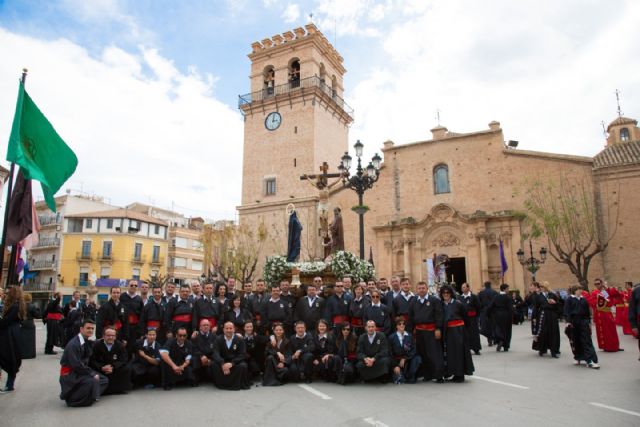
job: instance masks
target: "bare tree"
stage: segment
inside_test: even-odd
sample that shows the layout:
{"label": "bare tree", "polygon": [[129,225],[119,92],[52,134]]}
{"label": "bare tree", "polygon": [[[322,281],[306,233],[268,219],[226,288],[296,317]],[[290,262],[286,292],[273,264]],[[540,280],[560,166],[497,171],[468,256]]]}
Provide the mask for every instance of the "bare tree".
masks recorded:
{"label": "bare tree", "polygon": [[530,238],[547,237],[549,253],[557,262],[567,265],[571,272],[584,287],[588,288],[588,273],[593,258],[598,254],[605,251],[617,230],[619,211],[619,183],[615,183],[617,190],[611,191],[609,182],[603,182],[598,186],[594,186],[591,176],[586,174],[574,176],[564,173],[557,179],[538,180],[525,184],[525,219],[530,228]]}

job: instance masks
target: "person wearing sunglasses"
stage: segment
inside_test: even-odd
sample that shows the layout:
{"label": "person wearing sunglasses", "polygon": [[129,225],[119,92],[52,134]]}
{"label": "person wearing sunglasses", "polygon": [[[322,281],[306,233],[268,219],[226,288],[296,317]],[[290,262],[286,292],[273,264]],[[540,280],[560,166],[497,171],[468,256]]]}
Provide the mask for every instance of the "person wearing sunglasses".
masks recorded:
{"label": "person wearing sunglasses", "polygon": [[417,294],[410,306],[409,315],[411,324],[414,331],[416,343],[416,349],[422,360],[421,373],[423,377],[423,381],[429,381],[434,380],[440,383],[444,382],[443,378],[444,374],[444,363],[441,340],[441,334],[443,318],[442,304],[436,296],[428,294],[428,288],[426,282],[420,281],[417,285]]}
{"label": "person wearing sunglasses", "polygon": [[185,383],[193,387],[197,385],[196,383],[191,365],[191,360],[193,352],[192,344],[187,339],[187,329],[184,327],[179,327],[176,331],[175,338],[169,339],[160,351],[162,362],[162,383],[164,390],[171,390],[176,384]]}
{"label": "person wearing sunglasses", "polygon": [[474,371],[474,367],[471,356],[471,352],[465,329],[466,312],[464,304],[457,300],[453,288],[449,285],[443,285],[440,290],[440,295],[443,307],[443,334],[442,339],[445,358],[445,374],[452,382],[464,382],[464,375],[472,375]]}
{"label": "person wearing sunglasses", "polygon": [[381,296],[379,291],[376,290],[371,293],[371,304],[366,306],[363,311],[363,320],[365,323],[370,320],[375,322],[375,331],[384,333],[386,336],[391,333],[392,329],[390,320],[391,316],[390,310],[385,304],[381,303]]}
{"label": "person wearing sunglasses", "polygon": [[349,314],[349,310],[352,298],[352,295],[346,293],[344,283],[341,281],[336,281],[333,295],[329,296],[326,301],[326,311],[325,318],[332,326],[336,331],[340,323],[347,323],[350,321]]}
{"label": "person wearing sunglasses", "polygon": [[121,303],[125,306],[129,326],[127,339],[127,350],[131,356],[135,352],[135,342],[140,338],[139,327],[139,321],[144,305],[142,298],[138,294],[138,280],[130,280],[128,283],[128,287],[127,292],[123,293],[120,298]]}
{"label": "person wearing sunglasses", "polygon": [[356,363],[357,361],[357,353],[358,337],[352,330],[351,326],[347,323],[339,324],[339,330],[336,336],[335,346],[338,358],[337,358],[335,367],[337,374],[337,383],[344,385],[355,381],[357,377]]}
{"label": "person wearing sunglasses", "polygon": [[392,358],[392,364],[393,380],[395,384],[416,384],[416,376],[421,363],[421,357],[417,354],[412,335],[405,330],[406,326],[406,322],[403,317],[399,316],[395,318],[396,332],[389,336],[389,345]]}
{"label": "person wearing sunglasses", "polygon": [[363,380],[368,382],[377,381],[384,383],[388,382],[390,362],[388,341],[385,334],[376,330],[376,323],[372,320],[366,321],[366,333],[362,335],[358,338],[358,347],[357,354],[358,360],[356,367],[360,376]]}

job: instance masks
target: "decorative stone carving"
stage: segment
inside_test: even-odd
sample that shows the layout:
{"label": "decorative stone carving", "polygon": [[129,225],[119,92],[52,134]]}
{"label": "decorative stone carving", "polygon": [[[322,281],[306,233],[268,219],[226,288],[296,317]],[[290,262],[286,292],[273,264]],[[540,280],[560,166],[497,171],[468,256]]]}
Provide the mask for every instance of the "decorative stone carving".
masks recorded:
{"label": "decorative stone carving", "polygon": [[453,209],[446,205],[438,205],[433,209],[432,214],[438,221],[446,221],[450,219],[453,215],[454,213]]}
{"label": "decorative stone carving", "polygon": [[441,234],[436,238],[432,242],[433,246],[438,247],[456,246],[460,244],[460,240],[457,236],[450,232],[445,232]]}

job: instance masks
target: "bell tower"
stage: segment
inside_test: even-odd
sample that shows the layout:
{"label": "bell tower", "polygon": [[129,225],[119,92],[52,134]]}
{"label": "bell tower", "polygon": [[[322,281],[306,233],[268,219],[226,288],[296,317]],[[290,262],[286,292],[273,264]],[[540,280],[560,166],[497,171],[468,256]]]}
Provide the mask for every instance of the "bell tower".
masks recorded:
{"label": "bell tower", "polygon": [[[250,93],[239,96],[239,107],[244,117],[244,134],[242,204],[238,208],[241,223],[246,222],[257,215],[263,216],[270,211],[284,212],[287,205],[292,202],[296,207],[317,205],[317,192],[308,182],[299,180],[301,175],[315,173],[323,162],[328,162],[331,172],[336,172],[341,157],[348,148],[348,129],[353,120],[353,111],[343,100],[343,77],[346,71],[341,56],[313,23],[254,43],[248,56],[251,60]],[[315,224],[303,223],[307,233]],[[281,249],[273,248],[276,253],[281,253]],[[266,247],[266,255],[272,255]],[[286,230],[284,232],[286,250]]]}

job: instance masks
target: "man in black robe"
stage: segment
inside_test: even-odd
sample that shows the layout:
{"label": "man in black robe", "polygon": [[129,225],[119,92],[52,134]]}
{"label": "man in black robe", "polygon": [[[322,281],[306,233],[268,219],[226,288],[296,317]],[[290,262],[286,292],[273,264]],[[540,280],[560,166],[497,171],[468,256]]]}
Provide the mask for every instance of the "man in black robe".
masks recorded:
{"label": "man in black robe", "polygon": [[493,320],[489,312],[489,307],[494,298],[497,296],[497,292],[491,288],[491,281],[484,282],[485,289],[479,292],[478,297],[481,306],[480,317],[480,333],[487,338],[489,347],[493,346],[494,342],[493,331],[494,331]]}
{"label": "man in black robe", "polygon": [[166,340],[166,332],[164,328],[165,323],[164,319],[165,315],[165,308],[162,304],[162,288],[158,285],[152,287],[152,296],[144,306],[140,317],[139,328],[139,332],[144,335],[148,330],[152,329],[156,330],[156,339],[161,346]]}
{"label": "man in black robe", "polygon": [[61,305],[61,296],[60,292],[56,292],[52,300],[50,300],[43,314],[42,321],[46,324],[47,336],[45,346],[45,354],[50,355],[54,355],[58,353],[54,351],[54,346],[63,347],[64,345],[64,331],[62,326],[63,312]]}
{"label": "man in black robe", "polygon": [[217,337],[214,346],[212,371],[216,387],[222,389],[231,390],[250,389],[250,384],[249,370],[246,361],[246,350],[244,340],[235,334],[235,327],[233,322],[225,322],[223,329],[223,335]]}
{"label": "man in black robe", "polygon": [[307,286],[307,295],[300,299],[295,306],[294,322],[303,321],[308,331],[314,331],[319,320],[321,319],[325,309],[325,302],[324,298],[317,296],[317,286],[313,283],[308,285]]}
{"label": "man in black robe", "polygon": [[325,319],[336,332],[341,324],[350,322],[349,311],[352,298],[351,295],[346,293],[344,283],[341,281],[336,281],[333,294],[327,298],[325,308]]}
{"label": "man in black robe", "polygon": [[188,299],[191,291],[189,285],[184,284],[180,286],[178,298],[172,298],[166,306],[165,317],[165,329],[167,332],[167,336],[174,334],[178,328],[185,328],[190,336],[191,335],[192,327],[193,309],[194,303]]}
{"label": "man in black robe", "polygon": [[114,328],[117,332],[116,338],[120,341],[126,344],[129,334],[129,327],[126,307],[120,301],[121,290],[117,285],[110,288],[110,298],[108,302],[101,305],[97,313],[96,332],[96,338],[98,339],[102,338],[104,329],[108,327]]}
{"label": "man in black robe", "polygon": [[146,388],[153,388],[160,384],[160,364],[161,360],[159,351],[160,346],[157,340],[157,331],[154,329],[149,329],[144,337],[140,338],[136,343],[134,357],[132,364],[131,363],[132,378],[134,385],[142,384]]}
{"label": "man in black robe", "polygon": [[166,308],[170,301],[174,299],[178,298],[178,296],[175,291],[176,287],[176,286],[175,282],[171,280],[172,281],[168,281],[165,285],[165,292],[162,297],[162,305]]}
{"label": "man in black robe", "polygon": [[[81,293],[78,291],[74,291],[72,295],[72,299],[65,305],[63,310],[63,314],[65,318],[68,317],[68,314],[72,307],[72,302],[75,302],[74,308],[79,309],[82,314],[83,309],[83,305],[81,299]],[[73,337],[68,337],[69,340]],[[74,336],[76,335],[78,334],[74,334]]]}
{"label": "man in black robe", "polygon": [[502,350],[509,351],[512,332],[512,328],[513,308],[512,299],[508,293],[509,287],[506,283],[500,286],[500,292],[491,302],[487,310],[487,315],[493,319],[493,331],[492,336],[494,337],[498,352]]}
{"label": "man in black robe", "polygon": [[[401,281],[401,291],[399,295],[395,297],[388,308],[390,309],[392,318],[398,317],[402,317],[405,321],[405,322],[409,323],[409,307],[414,296],[414,295],[411,291],[411,282],[409,278],[403,278]],[[408,324],[406,325],[410,327],[412,325]],[[391,334],[391,330],[387,332]]]}
{"label": "man in black robe", "polygon": [[287,324],[290,325],[290,330],[284,332],[288,333],[293,334],[293,330],[294,320],[293,320],[296,304],[298,299],[291,291],[291,286],[289,281],[285,279],[280,281],[280,299],[284,301],[287,304],[290,317],[288,320]]}
{"label": "man in black robe", "polygon": [[160,350],[160,353],[162,361],[161,365],[162,383],[164,390],[171,390],[173,386],[179,383],[185,383],[193,387],[197,385],[190,362],[191,362],[193,350],[192,345],[187,339],[187,328],[180,327],[176,330],[175,337],[168,340]]}
{"label": "man in black robe", "polygon": [[442,349],[441,334],[443,323],[443,316],[442,305],[439,299],[432,295],[428,295],[428,290],[427,285],[423,280],[417,284],[417,296],[413,301],[409,311],[410,323],[413,325],[416,343],[416,349],[422,360],[421,371],[425,381],[435,380],[440,383],[444,382],[444,362]]}
{"label": "man in black robe", "polygon": [[478,296],[471,292],[470,287],[466,282],[461,285],[462,294],[460,296],[460,301],[465,305],[467,320],[465,324],[471,350],[473,350],[476,355],[480,355],[481,345],[478,317],[480,310],[480,304]]}
{"label": "man in black robe", "polygon": [[120,299],[121,303],[125,306],[129,328],[128,330],[127,343],[127,350],[132,355],[135,349],[135,344],[140,336],[139,325],[141,315],[144,304],[141,297],[137,294],[138,284],[138,280],[130,280],[128,283],[128,291],[121,295]]}
{"label": "man in black robe", "polygon": [[306,332],[305,322],[299,320],[295,326],[296,333],[290,338],[292,356],[291,357],[291,365],[289,366],[290,380],[295,382],[302,381],[308,383],[312,383],[313,365],[314,353],[315,347],[313,337]]}
{"label": "man in black robe", "polygon": [[388,342],[386,336],[382,333],[376,331],[376,326],[374,321],[370,320],[366,324],[366,333],[361,335],[358,340],[357,354],[358,360],[356,366],[361,378],[365,381],[379,380],[384,383],[388,382],[388,377],[390,365],[389,350]]}
{"label": "man in black robe", "polygon": [[256,291],[247,297],[248,299],[248,307],[255,321],[256,332],[261,335],[265,335],[267,331],[264,325],[264,319],[263,312],[264,304],[268,298],[266,291],[265,283],[263,279],[258,279],[256,282]]}
{"label": "man in black robe", "polygon": [[209,320],[204,317],[201,321],[197,332],[194,332],[194,336],[192,337],[193,353],[192,363],[194,375],[198,384],[204,380],[211,380],[213,354],[216,335],[211,332]]}
{"label": "man in black robe", "polygon": [[472,375],[474,371],[474,366],[472,361],[471,354],[465,329],[466,311],[464,304],[454,298],[455,292],[451,286],[446,285],[440,288],[440,295],[443,307],[443,345],[445,357],[445,374],[451,381],[460,383],[465,381],[465,375]]}
{"label": "man in black robe", "polygon": [[210,332],[215,335],[218,333],[218,326],[222,319],[223,309],[217,298],[214,297],[214,288],[213,283],[206,283],[204,286],[204,292],[202,297],[195,300],[194,305],[192,327],[194,331],[198,330],[202,320],[207,319],[210,327]]}
{"label": "man in black robe", "polygon": [[366,306],[363,310],[363,320],[365,324],[370,320],[374,321],[376,326],[376,331],[384,333],[386,335],[390,334],[392,330],[390,315],[391,316],[389,308],[380,302],[381,298],[379,291],[375,290],[371,294],[371,304]]}
{"label": "man in black robe", "polygon": [[132,389],[130,368],[128,364],[128,356],[126,348],[122,342],[116,340],[116,333],[115,329],[111,327],[106,327],[103,332],[103,338],[95,342],[93,346],[93,352],[90,361],[90,367],[106,376],[109,380],[109,384],[104,394],[118,394],[125,393]]}
{"label": "man in black robe", "polygon": [[559,358],[560,354],[560,346],[559,317],[561,313],[560,305],[560,299],[556,294],[552,292],[544,285],[541,291],[538,295],[537,300],[538,314],[538,324],[537,333],[534,338],[537,342],[537,349],[541,357],[549,350],[553,358]]}
{"label": "man in black robe", "polygon": [[60,363],[61,367],[60,372],[60,382],[61,388],[60,399],[65,401],[68,407],[73,407],[90,406],[97,401],[107,388],[109,381],[107,377],[93,370],[89,364],[92,352],[92,341],[89,339],[93,336],[95,329],[95,325],[90,319],[85,319],[78,335],[71,339],[65,348]]}
{"label": "man in black robe", "polygon": [[271,289],[271,298],[264,303],[262,310],[263,318],[262,318],[264,327],[272,334],[273,332],[273,327],[278,324],[282,324],[286,332],[290,327],[290,322],[291,316],[289,312],[289,308],[285,301],[280,298],[280,284],[274,284]]}

